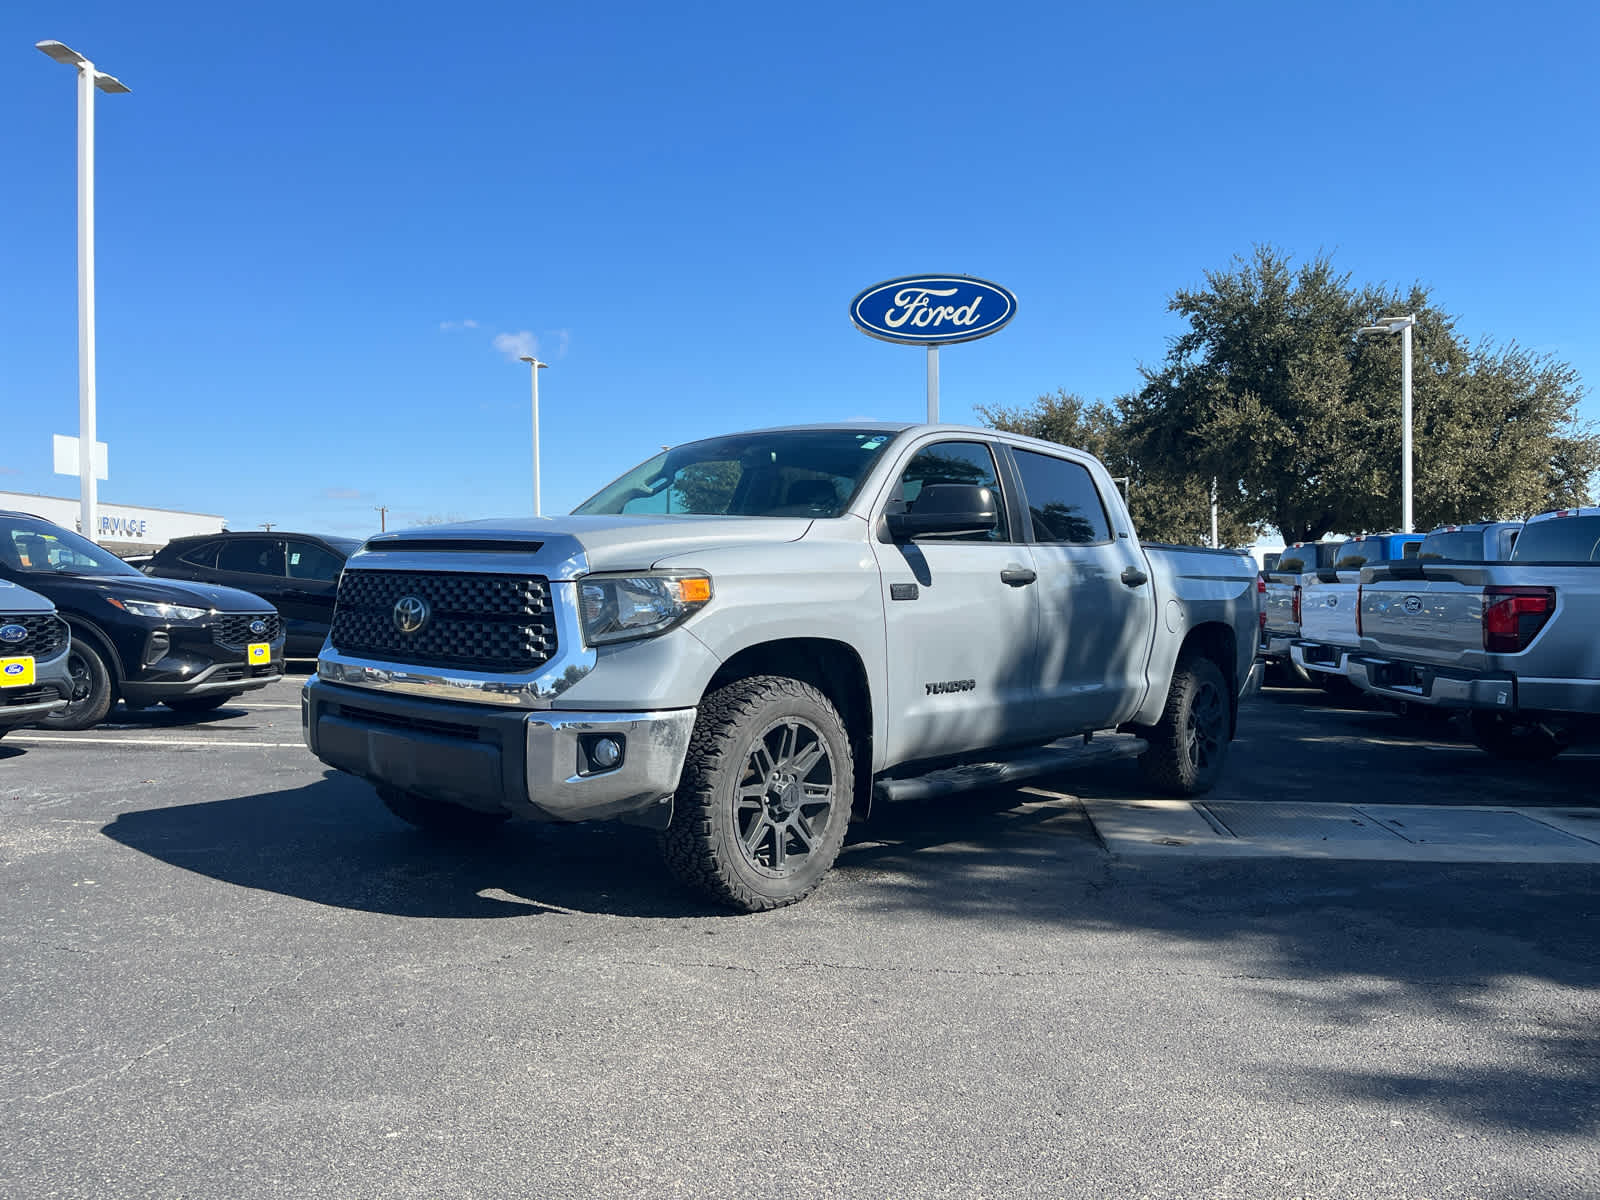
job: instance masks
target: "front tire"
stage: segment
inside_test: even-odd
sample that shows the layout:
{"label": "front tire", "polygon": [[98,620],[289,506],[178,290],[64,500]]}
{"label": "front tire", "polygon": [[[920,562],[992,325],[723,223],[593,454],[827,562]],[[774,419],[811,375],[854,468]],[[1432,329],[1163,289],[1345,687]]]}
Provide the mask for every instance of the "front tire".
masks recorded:
{"label": "front tire", "polygon": [[1156,788],[1175,795],[1190,796],[1210,791],[1220,776],[1226,762],[1230,737],[1230,705],[1223,673],[1213,661],[1204,657],[1181,660],[1174,671],[1165,708],[1158,723],[1142,731],[1149,747],[1137,761],[1144,778]]}
{"label": "front tire", "polygon": [[700,706],[670,825],[660,838],[667,867],[682,883],[739,912],[759,912],[795,903],[813,892],[838,857],[850,819],[854,776],[851,742],[842,720],[826,696],[810,684],[782,676],[756,676],[728,684],[708,696]]}
{"label": "front tire", "polygon": [[1472,739],[1477,746],[1494,757],[1510,761],[1528,762],[1547,761],[1554,758],[1567,748],[1567,743],[1543,725],[1532,721],[1511,719],[1492,711],[1475,710],[1470,713],[1469,720]]}
{"label": "front tire", "polygon": [[168,708],[179,713],[199,713],[213,711],[236,699],[237,693],[230,694],[166,698],[161,702]]}
{"label": "front tire", "polygon": [[73,688],[67,707],[43,719],[40,723],[41,728],[63,731],[77,731],[91,728],[105,719],[115,701],[114,687],[109,669],[98,651],[88,641],[77,636],[75,631],[69,652],[67,665]]}
{"label": "front tire", "polygon": [[391,813],[408,824],[440,837],[465,839],[482,837],[496,830],[508,820],[510,814],[485,812],[471,809],[400,789],[384,787],[377,789],[379,797]]}

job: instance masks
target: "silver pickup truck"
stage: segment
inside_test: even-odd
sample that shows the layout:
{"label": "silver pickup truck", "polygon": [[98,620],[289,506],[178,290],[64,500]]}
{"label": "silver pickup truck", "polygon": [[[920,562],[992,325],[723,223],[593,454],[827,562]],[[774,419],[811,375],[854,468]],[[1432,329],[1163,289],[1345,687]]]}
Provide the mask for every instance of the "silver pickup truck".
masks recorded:
{"label": "silver pickup truck", "polygon": [[1300,587],[1299,614],[1299,635],[1291,643],[1291,660],[1312,679],[1329,691],[1341,688],[1353,690],[1347,678],[1347,655],[1359,647],[1360,639],[1357,627],[1357,603],[1362,569],[1414,555],[1423,539],[1422,534],[1375,534],[1351,538],[1338,548],[1332,565],[1318,568]]}
{"label": "silver pickup truck", "polygon": [[1361,689],[1400,703],[1465,710],[1477,744],[1496,756],[1527,760],[1553,757],[1578,738],[1594,734],[1600,705],[1600,507],[1546,513],[1528,520],[1517,536],[1508,561],[1462,562],[1420,556],[1414,561],[1363,570],[1359,602],[1361,650],[1349,658],[1349,677]]}
{"label": "silver pickup truck", "polygon": [[1261,600],[1262,610],[1258,656],[1266,665],[1275,667],[1292,683],[1303,684],[1312,682],[1311,677],[1292,658],[1293,644],[1301,635],[1303,587],[1316,578],[1317,570],[1331,567],[1343,541],[1296,543],[1286,547],[1271,570],[1265,572]]}
{"label": "silver pickup truck", "polygon": [[[1039,749],[1070,735],[1084,753],[1121,745],[1160,788],[1186,794],[1209,789],[1223,768],[1241,691],[1251,684],[1257,609],[1253,563],[1238,553],[1141,546],[1114,483],[1098,460],[1058,445],[983,429],[873,423],[766,430],[675,446],[625,474],[566,517],[484,522],[379,535],[346,564],[328,641],[302,702],[306,743],[325,763],[370,780],[397,816],[435,831],[487,827],[511,817],[564,821],[617,818],[659,828],[665,860],[680,879],[732,908],[751,912],[797,901],[813,890],[839,853],[849,820],[872,802],[1016,780],[1063,764]],[[1090,742],[1094,732],[1134,733]]]}

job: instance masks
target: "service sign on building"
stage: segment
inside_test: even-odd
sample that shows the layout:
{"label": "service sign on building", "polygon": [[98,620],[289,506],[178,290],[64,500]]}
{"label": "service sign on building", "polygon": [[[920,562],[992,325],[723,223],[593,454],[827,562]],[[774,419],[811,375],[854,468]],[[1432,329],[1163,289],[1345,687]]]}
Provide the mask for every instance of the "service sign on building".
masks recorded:
{"label": "service sign on building", "polygon": [[935,346],[971,341],[999,331],[1015,314],[1018,302],[1010,291],[992,282],[965,275],[911,275],[875,284],[855,296],[850,309],[853,323],[870,336],[894,343]]}

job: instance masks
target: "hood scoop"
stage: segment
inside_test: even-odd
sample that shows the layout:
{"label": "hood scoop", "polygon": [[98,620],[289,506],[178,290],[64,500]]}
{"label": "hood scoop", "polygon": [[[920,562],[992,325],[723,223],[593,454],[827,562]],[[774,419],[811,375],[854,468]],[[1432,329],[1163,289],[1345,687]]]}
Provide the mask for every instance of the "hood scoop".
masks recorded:
{"label": "hood scoop", "polygon": [[370,539],[364,548],[373,552],[388,550],[411,552],[444,553],[464,552],[471,553],[502,553],[531,554],[539,552],[544,546],[543,541],[529,540],[478,538],[400,538]]}

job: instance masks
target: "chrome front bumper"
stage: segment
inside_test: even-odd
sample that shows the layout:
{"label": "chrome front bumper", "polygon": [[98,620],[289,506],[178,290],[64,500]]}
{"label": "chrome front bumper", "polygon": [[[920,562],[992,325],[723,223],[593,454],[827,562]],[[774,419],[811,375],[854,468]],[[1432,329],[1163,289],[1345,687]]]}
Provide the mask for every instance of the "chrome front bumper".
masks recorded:
{"label": "chrome front bumper", "polygon": [[[695,708],[636,712],[518,711],[338,686],[317,677],[302,692],[302,724],[307,745],[322,761],[383,787],[393,787],[473,809],[535,819],[565,822],[617,818],[664,828],[669,818],[696,716]],[[618,743],[622,758],[614,767],[599,767],[594,750],[603,737]]]}

